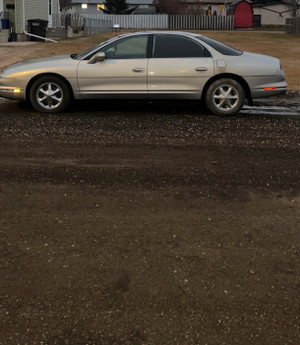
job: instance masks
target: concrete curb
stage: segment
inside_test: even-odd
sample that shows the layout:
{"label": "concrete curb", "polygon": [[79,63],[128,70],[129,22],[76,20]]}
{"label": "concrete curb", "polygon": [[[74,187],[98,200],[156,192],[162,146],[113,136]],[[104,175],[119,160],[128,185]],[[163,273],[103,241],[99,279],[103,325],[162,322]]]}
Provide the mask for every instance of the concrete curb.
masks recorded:
{"label": "concrete curb", "polygon": [[5,47],[5,46],[12,47],[19,47],[33,45],[40,43],[42,42],[32,41],[25,41],[23,42],[10,42],[0,43],[0,46]]}

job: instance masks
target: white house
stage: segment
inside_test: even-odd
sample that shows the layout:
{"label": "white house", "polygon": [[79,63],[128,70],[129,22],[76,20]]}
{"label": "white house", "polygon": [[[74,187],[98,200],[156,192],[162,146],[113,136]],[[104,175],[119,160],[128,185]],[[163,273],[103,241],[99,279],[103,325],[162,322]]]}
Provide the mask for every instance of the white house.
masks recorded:
{"label": "white house", "polygon": [[[27,40],[26,36],[24,32],[28,30],[28,20],[33,19],[40,19],[48,21],[48,27],[51,27],[55,25],[55,21],[60,11],[59,0],[0,0],[0,9],[1,17],[2,31],[6,29],[7,23],[9,26],[9,31],[13,31],[15,33],[18,40]],[[3,29],[3,23],[6,26]]]}
{"label": "white house", "polygon": [[[272,3],[274,4],[269,3],[271,4],[259,5],[253,5],[254,16],[255,15],[261,15],[261,24],[264,25],[285,25],[285,22],[287,18],[291,18],[291,10],[286,4],[282,3]],[[300,6],[300,0],[299,2],[299,8]]]}

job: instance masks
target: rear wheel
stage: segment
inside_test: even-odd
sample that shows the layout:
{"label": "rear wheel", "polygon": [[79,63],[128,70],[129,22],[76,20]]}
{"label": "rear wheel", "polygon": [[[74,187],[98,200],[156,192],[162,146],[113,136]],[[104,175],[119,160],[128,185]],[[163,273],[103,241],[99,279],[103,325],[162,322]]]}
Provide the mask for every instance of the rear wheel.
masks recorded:
{"label": "rear wheel", "polygon": [[213,114],[217,115],[226,116],[230,116],[238,114],[245,102],[245,93],[243,87],[236,81],[232,79],[228,78],[223,78],[213,82],[209,87],[206,93],[205,98],[205,103],[207,107]]}
{"label": "rear wheel", "polygon": [[60,78],[55,76],[45,76],[36,80],[33,84],[30,90],[30,100],[32,105],[37,111],[45,113],[51,113],[60,112],[64,110],[68,105],[70,101],[70,92],[68,87],[64,81]]}

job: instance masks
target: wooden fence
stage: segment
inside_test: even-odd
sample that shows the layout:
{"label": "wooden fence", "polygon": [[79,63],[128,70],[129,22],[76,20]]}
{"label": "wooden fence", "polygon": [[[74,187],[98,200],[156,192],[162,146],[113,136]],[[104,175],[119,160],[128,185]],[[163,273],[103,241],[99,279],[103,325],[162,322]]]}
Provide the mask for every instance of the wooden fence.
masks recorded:
{"label": "wooden fence", "polygon": [[168,29],[175,30],[234,30],[234,16],[218,16],[196,15],[169,15],[168,22]]}
{"label": "wooden fence", "polygon": [[234,30],[234,16],[218,16],[196,15],[109,15],[101,14],[87,13],[85,14],[68,14],[62,15],[58,18],[55,18],[55,25],[65,27],[72,26],[74,32],[83,29],[86,35],[112,30],[115,25],[125,29],[143,29],[180,30]]}
{"label": "wooden fence", "polygon": [[158,29],[181,30],[234,30],[234,16],[217,16],[195,15],[107,15],[83,14],[85,19],[92,20],[91,25],[95,26],[96,25],[102,26],[101,21],[108,21],[113,25],[118,25],[122,28],[129,29]]}
{"label": "wooden fence", "polygon": [[94,23],[105,21],[110,21],[114,25],[118,25],[122,28],[129,29],[168,29],[168,15],[116,15],[104,14],[102,15],[90,13],[80,14],[86,19],[92,19]]}
{"label": "wooden fence", "polygon": [[114,25],[112,20],[103,19],[101,20],[89,18],[84,18],[84,23],[83,27],[84,35],[87,36],[94,34],[98,34],[104,32],[106,32],[112,29]]}
{"label": "wooden fence", "polygon": [[300,17],[296,17],[294,18],[287,18],[286,21],[286,26],[285,24],[286,29],[286,33],[289,34],[295,34],[300,35]]}

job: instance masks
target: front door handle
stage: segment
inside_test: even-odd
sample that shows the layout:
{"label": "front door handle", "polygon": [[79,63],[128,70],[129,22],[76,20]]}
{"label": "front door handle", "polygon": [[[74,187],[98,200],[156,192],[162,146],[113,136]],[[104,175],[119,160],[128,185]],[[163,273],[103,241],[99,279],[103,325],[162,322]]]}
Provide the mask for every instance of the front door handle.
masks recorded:
{"label": "front door handle", "polygon": [[204,67],[197,67],[196,66],[195,71],[202,72],[204,72],[208,70],[208,68]]}
{"label": "front door handle", "polygon": [[133,68],[132,71],[136,73],[142,73],[146,70],[143,68]]}

